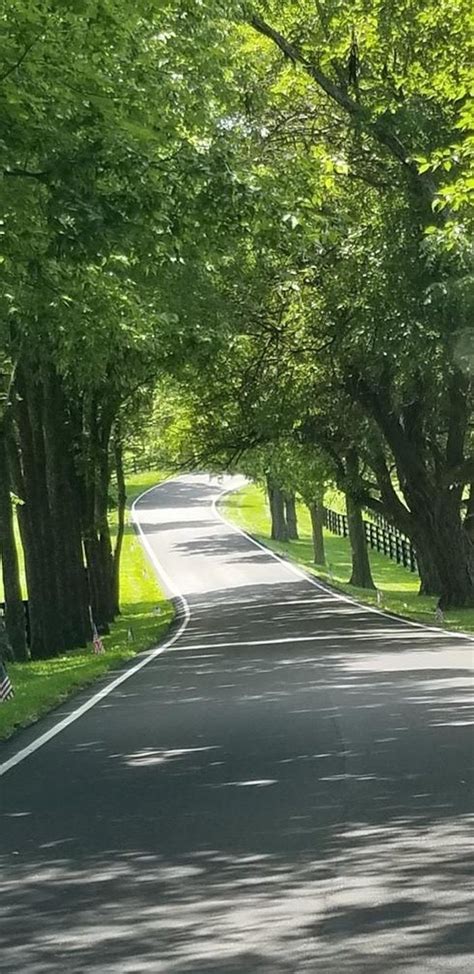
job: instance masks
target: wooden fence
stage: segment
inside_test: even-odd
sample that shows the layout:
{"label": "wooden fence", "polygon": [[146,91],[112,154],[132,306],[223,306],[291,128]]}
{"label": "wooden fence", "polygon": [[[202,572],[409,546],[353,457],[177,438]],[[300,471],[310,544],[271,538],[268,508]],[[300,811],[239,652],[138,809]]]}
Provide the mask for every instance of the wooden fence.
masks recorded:
{"label": "wooden fence", "polygon": [[[416,553],[410,540],[400,532],[385,521],[375,523],[364,519],[364,526],[367,543],[370,548],[384,554],[392,560],[413,572],[418,572]],[[324,508],[324,523],[326,528],[333,533],[344,538],[349,536],[347,516],[326,508]]]}

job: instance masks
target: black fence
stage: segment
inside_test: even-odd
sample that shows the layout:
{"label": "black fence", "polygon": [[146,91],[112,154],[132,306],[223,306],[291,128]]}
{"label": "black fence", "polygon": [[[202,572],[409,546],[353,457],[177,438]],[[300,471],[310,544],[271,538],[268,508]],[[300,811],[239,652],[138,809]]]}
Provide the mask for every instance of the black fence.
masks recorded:
{"label": "black fence", "polygon": [[[385,520],[382,524],[364,520],[364,526],[367,543],[370,548],[384,554],[392,560],[413,572],[418,572],[416,553],[411,541],[395,528],[391,527]],[[325,507],[324,512],[324,522],[326,529],[337,535],[345,538],[349,535],[347,516]]]}
{"label": "black fence", "polygon": [[160,463],[159,458],[152,454],[148,454],[144,453],[141,457],[133,456],[125,456],[123,464],[125,474],[127,475],[145,472],[159,468],[163,465]]}
{"label": "black fence", "polygon": [[374,512],[370,512],[370,517],[372,521],[380,527],[380,528],[392,533],[399,537],[406,537],[402,532],[382,515]]}

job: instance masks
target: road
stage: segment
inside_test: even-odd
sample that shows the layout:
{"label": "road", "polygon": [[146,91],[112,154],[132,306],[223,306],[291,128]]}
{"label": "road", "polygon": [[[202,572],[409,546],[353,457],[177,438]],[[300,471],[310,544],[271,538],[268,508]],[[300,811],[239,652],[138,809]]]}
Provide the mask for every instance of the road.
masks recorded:
{"label": "road", "polygon": [[[473,644],[465,639],[412,626],[341,599],[310,582],[218,518],[211,505],[221,488],[206,477],[188,476],[161,486],[143,497],[136,512],[147,545],[185,597],[188,609],[175,643],[0,777],[0,968],[3,974],[79,974],[262,974],[389,974],[466,972],[473,970],[469,853],[472,849],[472,742],[469,712]],[[7,763],[91,699],[96,687],[3,746],[0,762]]]}

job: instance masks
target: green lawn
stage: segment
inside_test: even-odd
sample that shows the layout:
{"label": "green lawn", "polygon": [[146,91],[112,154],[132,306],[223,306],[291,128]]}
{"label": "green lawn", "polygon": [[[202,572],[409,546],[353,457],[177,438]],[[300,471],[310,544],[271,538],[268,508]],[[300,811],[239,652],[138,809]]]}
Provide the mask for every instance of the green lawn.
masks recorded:
{"label": "green lawn", "polygon": [[[86,685],[139,652],[159,642],[173,618],[174,610],[159,588],[154,572],[136,535],[128,514],[122,555],[121,588],[122,613],[112,627],[110,635],[103,638],[106,653],[98,657],[90,650],[73,652],[50,660],[8,665],[9,673],[15,688],[15,698],[0,705],[0,739],[7,737],[18,727],[27,725],[62,701],[74,690]],[[165,475],[160,471],[130,475],[127,481],[129,505],[141,493],[161,480]],[[111,514],[112,531],[116,530],[116,514]],[[133,634],[133,643],[128,640],[129,627]]]}
{"label": "green lawn", "polygon": [[[298,507],[300,540],[284,543],[272,541],[270,537],[270,518],[264,490],[256,485],[249,485],[234,493],[226,496],[221,506],[222,513],[229,519],[280,554],[296,562],[320,578],[365,604],[376,604],[377,600],[375,593],[353,587],[348,584],[351,571],[350,545],[348,541],[325,531],[327,567],[314,566],[310,516],[303,504]],[[380,553],[370,551],[370,557],[374,582],[383,595],[383,605],[390,612],[433,625],[436,598],[418,596],[419,578]],[[446,612],[445,622],[446,628],[474,633],[474,610],[466,609]],[[330,506],[334,507],[334,497]]]}

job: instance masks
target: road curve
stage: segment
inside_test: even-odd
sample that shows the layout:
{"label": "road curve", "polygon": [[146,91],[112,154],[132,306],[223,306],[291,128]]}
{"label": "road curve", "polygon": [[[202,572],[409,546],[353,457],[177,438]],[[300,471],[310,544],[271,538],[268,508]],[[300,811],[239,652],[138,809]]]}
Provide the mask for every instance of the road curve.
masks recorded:
{"label": "road curve", "polygon": [[[472,643],[460,637],[424,630],[364,609],[315,585],[219,519],[211,505],[222,489],[206,477],[188,476],[171,481],[143,496],[135,511],[148,547],[189,606],[189,620],[174,643],[0,778],[0,968],[3,974],[118,974],[380,974],[448,974],[473,970],[469,852],[472,848],[472,739],[468,706],[472,675]],[[3,746],[0,763],[9,760],[92,698],[96,690],[82,694],[57,712]]]}

